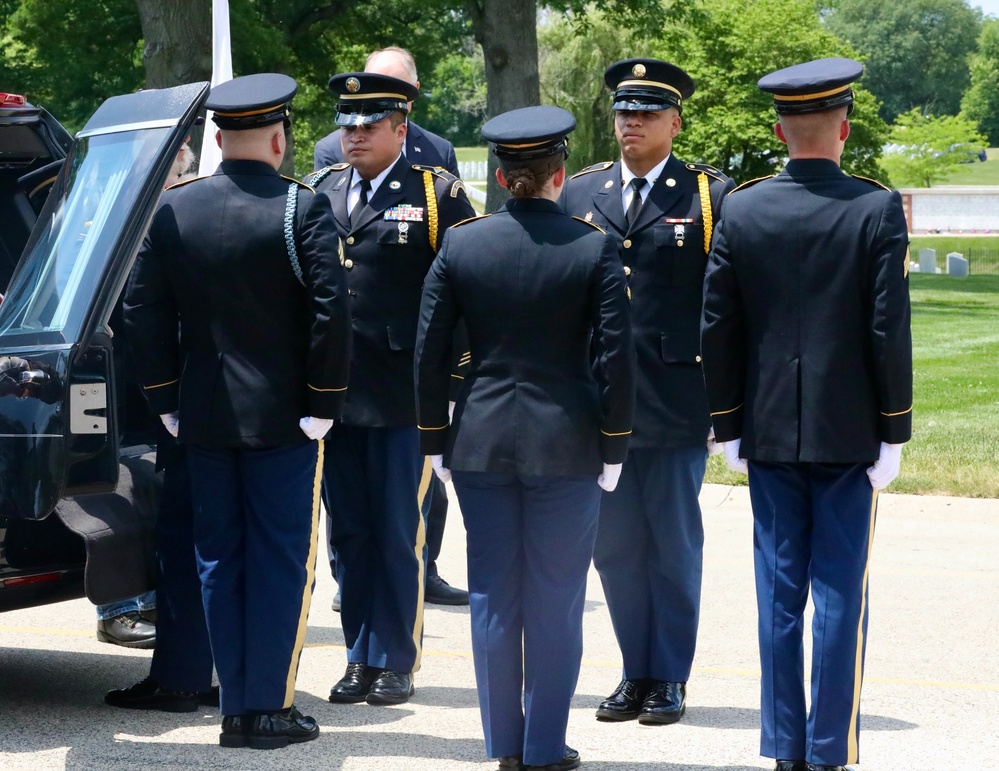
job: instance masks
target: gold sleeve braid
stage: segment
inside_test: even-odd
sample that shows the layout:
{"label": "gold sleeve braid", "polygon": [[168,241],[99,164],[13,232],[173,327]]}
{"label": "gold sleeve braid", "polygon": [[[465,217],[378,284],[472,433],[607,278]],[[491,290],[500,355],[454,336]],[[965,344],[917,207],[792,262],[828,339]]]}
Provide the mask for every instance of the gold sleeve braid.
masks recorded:
{"label": "gold sleeve braid", "polygon": [[712,212],[709,188],[709,181],[706,174],[702,173],[698,175],[698,183],[701,205],[704,235],[704,249],[705,253],[709,253],[713,227],[713,216]]}
{"label": "gold sleeve braid", "polygon": [[430,171],[423,172],[426,195],[429,233],[429,240],[432,248],[436,253],[437,249],[438,224],[439,220],[436,194],[434,184],[434,176]]}

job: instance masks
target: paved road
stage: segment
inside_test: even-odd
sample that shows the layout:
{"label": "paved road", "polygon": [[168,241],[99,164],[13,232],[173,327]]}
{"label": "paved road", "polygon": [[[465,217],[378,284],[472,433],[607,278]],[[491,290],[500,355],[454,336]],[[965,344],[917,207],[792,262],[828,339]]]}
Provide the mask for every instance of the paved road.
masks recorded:
{"label": "paved road", "polygon": [[[409,704],[392,707],[330,705],[325,696],[346,665],[338,616],[329,607],[335,585],[321,568],[298,685],[297,705],[318,718],[324,730],[319,740],[279,751],[223,750],[217,746],[218,716],[210,709],[182,715],[115,710],[102,704],[103,691],[139,680],[148,672],[149,655],[96,642],[93,608],[85,600],[0,615],[0,769],[320,769],[332,771],[480,770],[496,768],[484,756],[474,689],[467,610],[427,606],[424,665],[416,680],[416,696]],[[862,771],[922,771],[926,769],[999,769],[999,655],[999,501],[882,495],[871,576],[871,612],[867,674],[862,704]],[[598,579],[591,573],[586,613],[584,662],[569,727],[569,743],[579,749],[587,771],[750,771],[773,767],[758,755],[758,670],[748,494],[745,488],[707,486],[702,494],[706,531],[704,596],[699,646],[689,690],[687,715],[679,725],[658,727],[597,723],[592,709],[616,684],[620,665]],[[463,536],[457,515],[449,521],[441,574],[458,586],[464,584]]]}

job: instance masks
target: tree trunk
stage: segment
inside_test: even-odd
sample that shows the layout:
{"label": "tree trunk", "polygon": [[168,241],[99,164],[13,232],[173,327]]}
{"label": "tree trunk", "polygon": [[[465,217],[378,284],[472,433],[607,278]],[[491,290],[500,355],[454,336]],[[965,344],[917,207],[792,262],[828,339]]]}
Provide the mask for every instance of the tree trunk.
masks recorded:
{"label": "tree trunk", "polygon": [[[475,37],[483,49],[487,87],[486,117],[490,118],[512,109],[540,104],[540,86],[538,62],[537,21],[537,0],[465,0],[471,18]],[[495,181],[496,158],[489,152],[488,164],[487,211],[495,211],[509,195]]]}
{"label": "tree trunk", "polygon": [[163,88],[211,79],[212,61],[212,27],[211,0],[136,0],[144,39],[143,62],[145,67],[147,88]]}

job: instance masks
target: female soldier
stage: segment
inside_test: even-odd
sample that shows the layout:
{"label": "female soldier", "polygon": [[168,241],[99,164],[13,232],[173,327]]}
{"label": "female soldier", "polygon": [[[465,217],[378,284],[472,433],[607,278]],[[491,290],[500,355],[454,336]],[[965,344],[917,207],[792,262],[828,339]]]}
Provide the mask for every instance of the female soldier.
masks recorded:
{"label": "female soldier", "polygon": [[[471,219],[450,229],[425,282],[416,352],[416,373],[421,447],[443,480],[453,477],[466,528],[474,661],[487,754],[500,759],[500,769],[574,769],[580,764],[578,753],[565,745],[567,719],[581,660],[585,581],[595,539],[600,489],[614,489],[627,449],[634,403],[634,361],[625,278],[615,242],[595,226],[562,213],[557,201],[564,181],[568,134],[576,125],[570,113],[553,107],[530,107],[498,115],[481,129],[500,162],[496,179],[514,195],[495,215]],[[452,334],[460,318],[468,329],[471,363],[449,422],[448,397]]]}

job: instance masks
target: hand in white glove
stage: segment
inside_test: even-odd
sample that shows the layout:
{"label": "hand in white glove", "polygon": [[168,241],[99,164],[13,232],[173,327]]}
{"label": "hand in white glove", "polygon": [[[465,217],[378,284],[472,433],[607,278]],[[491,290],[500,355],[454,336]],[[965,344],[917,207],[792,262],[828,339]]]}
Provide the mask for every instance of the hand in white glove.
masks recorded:
{"label": "hand in white glove", "polygon": [[179,414],[176,410],[159,416],[167,431],[175,438],[178,436],[179,430]]}
{"label": "hand in white glove", "polygon": [[451,471],[443,465],[443,455],[430,455],[431,461],[434,472],[440,480],[442,482],[446,484],[451,481]]}
{"label": "hand in white glove", "polygon": [[740,456],[741,439],[735,439],[727,442],[723,442],[722,445],[727,465],[733,471],[737,473],[748,474],[748,464],[746,460]]}
{"label": "hand in white glove", "polygon": [[302,431],[310,440],[318,440],[323,438],[333,424],[334,420],[309,416],[300,419],[299,424]]}
{"label": "hand in white glove", "polygon": [[873,490],[880,490],[888,486],[899,474],[902,450],[903,444],[890,444],[882,442],[880,446],[879,457],[867,471]]}
{"label": "hand in white glove", "polygon": [[713,427],[709,431],[707,439],[707,451],[709,456],[714,456],[722,453],[723,451],[721,444],[716,442]]}
{"label": "hand in white glove", "polygon": [[614,491],[619,481],[622,472],[623,464],[611,464],[603,463],[603,472],[598,476],[597,481],[598,485],[604,490],[608,492]]}

